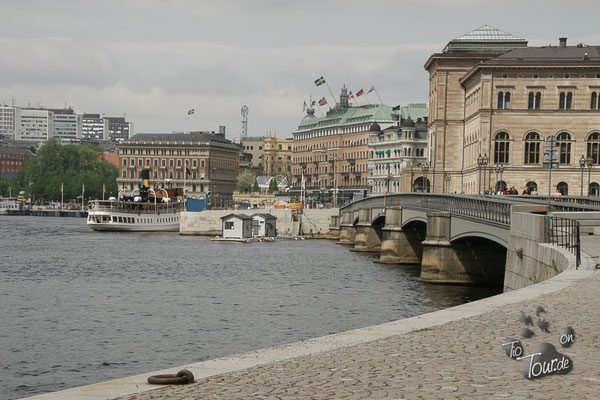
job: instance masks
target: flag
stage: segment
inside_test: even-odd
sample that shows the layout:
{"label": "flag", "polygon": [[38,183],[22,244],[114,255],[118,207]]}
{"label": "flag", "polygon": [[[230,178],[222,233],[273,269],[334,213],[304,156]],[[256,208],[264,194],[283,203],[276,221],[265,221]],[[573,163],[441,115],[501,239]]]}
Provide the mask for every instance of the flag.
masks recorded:
{"label": "flag", "polygon": [[64,191],[64,185],[65,184],[61,183],[61,193],[65,192]]}
{"label": "flag", "polygon": [[375,90],[374,86],[372,86],[372,87],[367,93],[367,94],[370,93]]}
{"label": "flag", "polygon": [[307,105],[305,101],[304,100],[303,111],[304,113],[306,111]]}
{"label": "flag", "polygon": [[363,89],[362,89],[356,93],[356,95],[357,97],[363,95],[364,93]]}
{"label": "flag", "polygon": [[401,107],[400,105],[397,106],[392,108],[393,111],[399,111]]}
{"label": "flag", "polygon": [[354,98],[354,96],[352,92],[351,90],[347,96],[347,100],[351,98]]}
{"label": "flag", "polygon": [[191,109],[188,111],[188,115],[191,115],[195,113],[195,109]]}
{"label": "flag", "polygon": [[186,161],[185,165],[186,171],[186,175],[189,176],[191,175],[191,172],[189,168],[188,169],[188,164]]}
{"label": "flag", "polygon": [[316,103],[316,100],[312,100],[311,103],[311,107],[314,107]]}
{"label": "flag", "polygon": [[324,96],[323,98],[319,100],[319,105],[322,106],[326,105],[327,103],[326,99],[325,98]]}
{"label": "flag", "polygon": [[82,192],[85,192],[85,185],[83,182],[82,187]]}
{"label": "flag", "polygon": [[321,77],[315,80],[314,82],[316,86],[319,86],[325,83],[326,83],[326,82],[323,76],[321,76]]}
{"label": "flag", "polygon": [[105,185],[103,182],[103,193],[105,193],[106,192]]}
{"label": "flag", "polygon": [[304,189],[305,189],[306,185],[306,181],[304,177],[304,175],[302,175],[301,184],[301,188]]}

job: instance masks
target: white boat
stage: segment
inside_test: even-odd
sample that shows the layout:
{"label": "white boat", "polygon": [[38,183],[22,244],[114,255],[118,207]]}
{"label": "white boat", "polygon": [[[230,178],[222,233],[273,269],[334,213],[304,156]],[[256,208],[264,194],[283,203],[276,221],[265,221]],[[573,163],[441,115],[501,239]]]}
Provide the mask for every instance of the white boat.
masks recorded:
{"label": "white boat", "polygon": [[19,201],[17,197],[8,197],[6,198],[0,198],[0,215],[4,215],[8,214],[12,211],[19,211],[20,207],[20,205]]}
{"label": "white boat", "polygon": [[121,231],[144,232],[173,231],[179,231],[179,223],[181,212],[185,210],[182,188],[152,189],[148,187],[147,178],[143,178],[145,183],[140,187],[139,193],[120,193],[118,199],[113,197],[108,200],[92,200],[91,207],[88,212],[87,225],[95,231]]}

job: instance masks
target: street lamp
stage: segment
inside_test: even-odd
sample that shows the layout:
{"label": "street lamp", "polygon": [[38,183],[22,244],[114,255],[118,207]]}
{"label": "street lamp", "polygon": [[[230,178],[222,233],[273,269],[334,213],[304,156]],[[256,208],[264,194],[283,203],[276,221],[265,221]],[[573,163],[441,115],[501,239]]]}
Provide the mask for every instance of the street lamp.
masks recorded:
{"label": "street lamp", "polygon": [[483,157],[480,153],[478,157],[477,156],[478,175],[478,195],[481,195],[481,168],[483,164]]}
{"label": "street lamp", "polygon": [[591,171],[594,161],[590,155],[587,159],[588,175],[588,196],[591,196]]}
{"label": "street lamp", "polygon": [[446,173],[444,176],[445,186],[446,187],[445,192],[450,193],[450,182],[451,178],[450,174]]}
{"label": "street lamp", "polygon": [[423,162],[421,166],[423,173],[423,191],[424,193],[428,192],[427,189],[427,172],[429,168],[429,164],[427,162]]}
{"label": "street lamp", "polygon": [[[498,192],[500,190],[504,191],[504,186],[502,180],[502,175],[504,171],[504,167],[501,165],[497,165],[495,169],[497,182],[496,188]],[[499,180],[498,178],[499,175]]]}
{"label": "street lamp", "polygon": [[581,170],[581,182],[580,197],[583,197],[583,193],[584,177],[584,168],[586,167],[586,163],[587,161],[583,155],[582,155],[580,159],[579,158],[579,163]]}
{"label": "street lamp", "polygon": [[483,186],[485,192],[486,180],[486,175],[487,167],[489,160],[487,153],[485,153],[482,159],[483,175]]}

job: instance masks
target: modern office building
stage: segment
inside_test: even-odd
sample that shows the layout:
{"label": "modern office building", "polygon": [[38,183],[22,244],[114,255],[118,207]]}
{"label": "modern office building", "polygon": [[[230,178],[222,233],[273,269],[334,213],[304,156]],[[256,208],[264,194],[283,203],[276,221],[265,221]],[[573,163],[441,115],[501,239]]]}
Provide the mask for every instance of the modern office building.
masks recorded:
{"label": "modern office building", "polygon": [[22,108],[21,110],[20,127],[20,137],[18,139],[34,142],[44,142],[53,136],[53,115],[52,111],[44,109]]}
{"label": "modern office building", "polygon": [[68,143],[82,139],[82,115],[76,114],[72,108],[67,108],[65,109],[49,109],[52,113],[53,126],[53,130],[50,136],[58,138],[62,142]]}
{"label": "modern office building", "polygon": [[134,130],[133,123],[126,121],[124,117],[105,117],[105,136],[104,140],[110,140],[116,142],[121,142],[125,141],[134,136]]}
{"label": "modern office building", "polygon": [[0,105],[0,137],[7,139],[18,139],[20,136],[20,123],[21,109],[17,107],[4,105]]}
{"label": "modern office building", "polygon": [[106,120],[98,114],[83,113],[82,118],[82,139],[87,140],[103,141],[105,136],[104,132],[108,129]]}

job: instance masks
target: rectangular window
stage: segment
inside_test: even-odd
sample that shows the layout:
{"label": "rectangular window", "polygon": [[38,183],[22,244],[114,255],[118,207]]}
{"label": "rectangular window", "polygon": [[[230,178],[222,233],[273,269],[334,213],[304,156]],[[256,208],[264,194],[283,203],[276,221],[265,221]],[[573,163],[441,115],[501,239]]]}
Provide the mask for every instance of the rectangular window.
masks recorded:
{"label": "rectangular window", "polygon": [[230,221],[226,221],[225,224],[225,229],[233,229],[234,227],[234,223]]}

